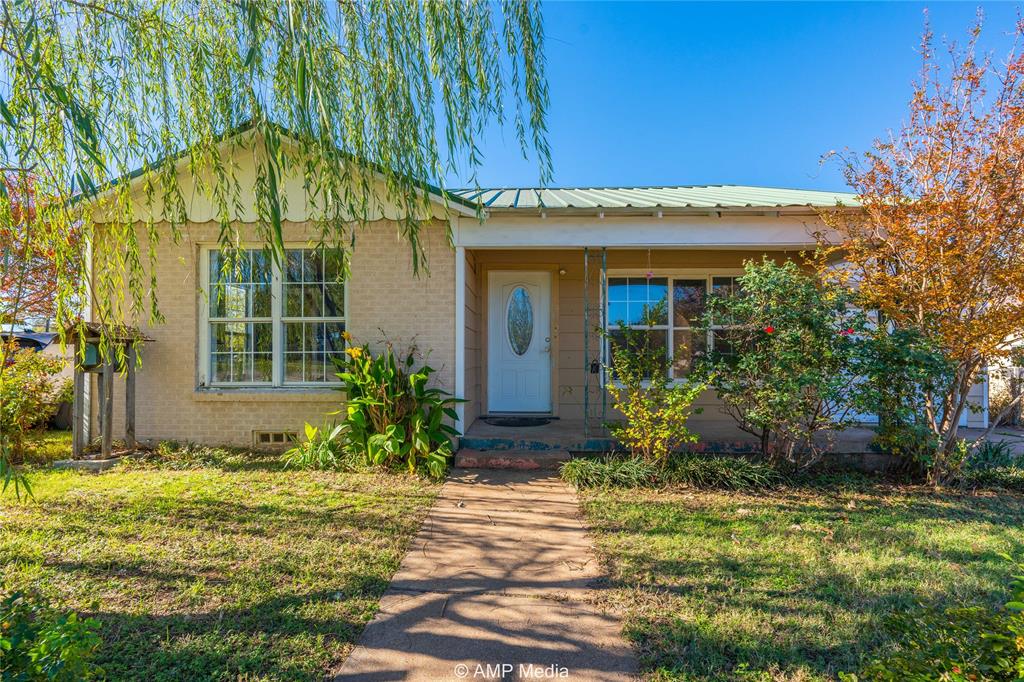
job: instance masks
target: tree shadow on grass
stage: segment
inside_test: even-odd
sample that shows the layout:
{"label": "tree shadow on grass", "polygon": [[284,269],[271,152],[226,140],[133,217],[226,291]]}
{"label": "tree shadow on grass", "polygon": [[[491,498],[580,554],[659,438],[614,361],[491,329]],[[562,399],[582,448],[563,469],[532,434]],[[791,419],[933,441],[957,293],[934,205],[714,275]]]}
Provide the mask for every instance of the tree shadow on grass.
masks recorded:
{"label": "tree shadow on grass", "polygon": [[[928,528],[955,529],[959,523],[978,524],[992,541],[1011,553],[1024,556],[1024,538],[1020,533],[1024,505],[1012,498],[897,493],[895,497],[861,492],[852,508],[848,498],[821,493],[815,498],[784,492],[770,498],[742,495],[688,508],[686,499],[624,500],[624,514],[606,508],[594,510],[600,524],[616,535],[608,549],[620,575],[611,581],[628,614],[625,634],[637,646],[644,669],[690,680],[748,679],[747,673],[758,671],[777,677],[834,679],[838,671],[851,671],[887,641],[885,622],[890,614],[918,609],[922,602],[954,604],[965,598],[996,604],[1005,596],[1001,588],[1010,568],[990,548],[937,546]],[[878,562],[850,568],[860,551]],[[676,550],[675,537],[696,539]]]}
{"label": "tree shadow on grass", "polygon": [[[102,625],[100,633],[104,640],[98,661],[111,680],[234,680],[239,678],[276,680],[317,679],[343,656],[346,646],[354,643],[364,626],[363,620],[344,615],[331,606],[337,604],[341,593],[329,589],[272,598],[221,610],[166,614],[132,614],[114,611],[85,612],[81,615],[95,617]],[[389,582],[374,575],[360,581],[360,593],[349,597],[376,603]]]}

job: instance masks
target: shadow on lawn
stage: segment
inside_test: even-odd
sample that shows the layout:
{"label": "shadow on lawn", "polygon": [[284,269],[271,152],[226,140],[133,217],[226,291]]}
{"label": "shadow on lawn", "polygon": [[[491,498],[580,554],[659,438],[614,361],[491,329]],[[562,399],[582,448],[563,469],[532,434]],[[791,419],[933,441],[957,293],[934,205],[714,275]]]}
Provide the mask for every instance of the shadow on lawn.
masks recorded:
{"label": "shadow on lawn", "polygon": [[[691,680],[745,679],[750,672],[785,678],[833,679],[838,671],[853,671],[888,639],[884,626],[887,614],[918,609],[922,600],[953,603],[966,597],[997,602],[1004,597],[1001,586],[1010,568],[990,549],[967,546],[936,546],[930,527],[946,532],[965,522],[984,527],[990,548],[993,541],[1012,554],[1024,555],[1024,540],[1017,531],[1024,523],[1024,500],[1018,497],[983,497],[858,491],[852,508],[850,498],[820,493],[814,501],[798,491],[781,491],[768,499],[747,495],[689,504],[678,499],[645,500],[631,515],[608,509],[621,501],[607,499],[592,514],[615,537],[609,550],[624,575],[611,583],[628,611],[625,634],[638,648],[644,668]],[[692,536],[698,543],[676,559],[671,537]],[[633,509],[634,501],[624,500],[625,510]],[[653,551],[662,537],[670,542]]]}
{"label": "shadow on lawn", "polygon": [[[103,643],[98,661],[111,680],[183,680],[240,679],[257,676],[261,679],[319,679],[325,670],[342,658],[346,645],[352,644],[362,631],[364,623],[328,609],[318,615],[313,613],[319,607],[337,603],[340,594],[329,589],[272,598],[242,607],[184,614],[135,614],[107,611],[82,613],[100,620]],[[360,581],[362,599],[377,602],[389,581],[372,575]],[[308,654],[311,646],[322,652],[322,657],[313,661]]]}

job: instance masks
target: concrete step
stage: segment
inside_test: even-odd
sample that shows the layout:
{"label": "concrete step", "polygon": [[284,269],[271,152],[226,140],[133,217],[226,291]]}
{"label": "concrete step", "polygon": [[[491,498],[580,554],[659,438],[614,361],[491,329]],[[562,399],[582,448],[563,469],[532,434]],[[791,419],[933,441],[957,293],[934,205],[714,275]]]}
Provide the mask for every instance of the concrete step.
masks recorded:
{"label": "concrete step", "polygon": [[567,450],[484,450],[462,449],[456,452],[454,466],[458,468],[483,469],[541,470],[557,470],[562,463],[572,458]]}

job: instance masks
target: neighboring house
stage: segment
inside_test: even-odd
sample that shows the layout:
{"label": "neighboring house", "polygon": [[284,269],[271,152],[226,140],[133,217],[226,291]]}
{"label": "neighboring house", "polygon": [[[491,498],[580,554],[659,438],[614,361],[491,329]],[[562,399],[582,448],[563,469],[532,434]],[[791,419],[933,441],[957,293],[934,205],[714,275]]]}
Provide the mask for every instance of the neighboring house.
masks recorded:
{"label": "neighboring house", "polygon": [[[649,336],[679,357],[672,371],[686,372],[692,355],[720,341],[717,334],[698,338],[691,329],[696,302],[709,292],[733,286],[747,259],[795,257],[815,245],[814,232],[824,229],[816,209],[841,203],[856,210],[851,194],[723,185],[678,187],[546,189],[519,188],[434,194],[434,214],[423,230],[429,271],[413,275],[409,245],[399,236],[392,207],[383,206],[376,221],[358,231],[349,281],[334,284],[331,265],[310,248],[317,240],[298,178],[284,184],[286,261],[280,268],[264,256],[255,237],[251,207],[234,217],[239,233],[252,236],[247,276],[231,282],[220,276],[217,225],[214,208],[199,194],[186,198],[190,217],[180,244],[163,238],[156,248],[160,306],[166,323],[143,329],[154,341],[145,345],[137,386],[137,431],[139,438],[249,445],[279,441],[282,433],[301,431],[302,421],[320,422],[343,401],[333,376],[331,358],[343,352],[342,330],[361,342],[379,343],[382,329],[392,341],[415,341],[437,370],[437,384],[467,401],[458,410],[463,431],[488,414],[541,414],[559,417],[559,429],[595,433],[610,412],[602,387],[605,344],[602,328],[614,334],[614,322],[634,320],[643,306],[667,296],[669,313]],[[695,430],[719,438],[739,437],[710,392],[699,401],[706,409],[690,421]],[[970,426],[982,426],[987,418],[983,410],[965,417]],[[123,408],[115,404],[115,434],[123,427]],[[137,211],[140,220],[148,214],[140,187]],[[975,388],[975,403],[984,408],[985,386]],[[245,174],[251,150],[235,159]]]}

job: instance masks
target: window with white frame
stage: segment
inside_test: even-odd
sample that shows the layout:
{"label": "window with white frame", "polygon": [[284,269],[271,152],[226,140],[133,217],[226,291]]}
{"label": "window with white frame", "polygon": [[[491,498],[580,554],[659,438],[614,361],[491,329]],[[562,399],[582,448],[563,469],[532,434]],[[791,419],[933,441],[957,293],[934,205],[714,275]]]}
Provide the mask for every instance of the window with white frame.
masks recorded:
{"label": "window with white frame", "polygon": [[210,385],[261,386],[314,385],[337,381],[333,359],[341,357],[345,349],[345,295],[340,258],[321,248],[288,248],[281,264],[263,249],[243,249],[229,253],[213,250],[207,252],[208,272],[206,350],[208,363],[206,376]]}
{"label": "window with white frame", "polygon": [[[697,328],[704,313],[708,295],[723,296],[738,290],[737,275],[708,275],[656,276],[611,276],[607,279],[606,304],[606,318],[609,344],[622,343],[625,337],[624,328],[628,327],[634,330],[633,336],[650,349],[663,349],[670,362],[671,378],[680,378],[688,374],[699,356],[709,351],[724,354],[731,354],[730,325],[724,320],[703,334]],[[606,358],[611,356],[610,344],[605,350]]]}

